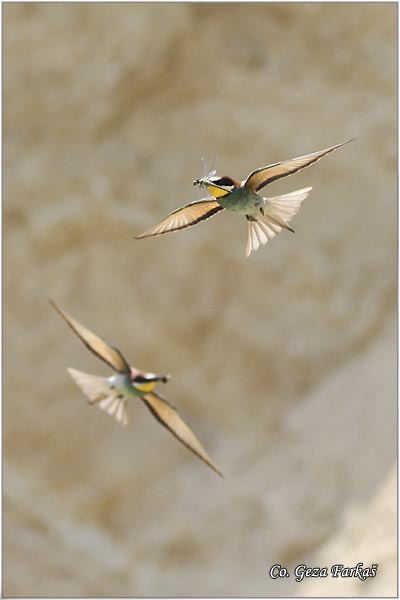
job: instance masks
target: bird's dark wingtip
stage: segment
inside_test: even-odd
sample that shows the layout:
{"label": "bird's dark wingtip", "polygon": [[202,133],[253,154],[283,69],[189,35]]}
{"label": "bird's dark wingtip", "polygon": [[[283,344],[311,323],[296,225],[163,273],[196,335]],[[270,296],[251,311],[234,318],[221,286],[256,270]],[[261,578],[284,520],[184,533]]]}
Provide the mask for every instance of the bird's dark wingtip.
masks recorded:
{"label": "bird's dark wingtip", "polygon": [[60,313],[60,310],[55,302],[55,301],[50,298],[48,298],[48,301],[51,307],[55,310],[56,310],[56,312]]}

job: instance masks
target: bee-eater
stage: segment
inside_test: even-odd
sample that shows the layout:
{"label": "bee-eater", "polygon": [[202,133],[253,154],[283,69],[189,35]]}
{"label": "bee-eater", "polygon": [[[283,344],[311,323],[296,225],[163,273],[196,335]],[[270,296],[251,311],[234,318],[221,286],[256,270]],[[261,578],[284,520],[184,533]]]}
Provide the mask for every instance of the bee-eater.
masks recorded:
{"label": "bee-eater", "polygon": [[139,397],[146,405],[155,418],[165,427],[181,442],[218,474],[223,475],[213,462],[200,442],[172,405],[165,399],[153,390],[158,382],[167,383],[169,375],[155,374],[141,371],[129,365],[119,350],[111,346],[100,337],[79,323],[50,300],[52,306],[66,322],[72,330],[83,342],[90,351],[116,371],[116,374],[106,378],[85,373],[68,367],[68,372],[85,395],[89,398],[88,403],[97,405],[124,425],[128,425],[127,399],[131,397]]}
{"label": "bee-eater", "polygon": [[308,195],[313,187],[308,187],[282,195],[268,198],[260,196],[258,192],[267,185],[280,178],[293,174],[317,161],[324,156],[352,140],[345,142],[314,153],[280,162],[253,170],[241,183],[228,176],[219,177],[215,170],[211,171],[207,175],[193,181],[194,186],[206,187],[211,196],[190,203],[174,211],[158,224],[135,238],[140,239],[183,229],[197,224],[211,217],[224,209],[246,216],[248,227],[248,238],[246,252],[247,257],[261,245],[265,244],[283,229],[295,232],[288,224],[297,213],[303,201]]}

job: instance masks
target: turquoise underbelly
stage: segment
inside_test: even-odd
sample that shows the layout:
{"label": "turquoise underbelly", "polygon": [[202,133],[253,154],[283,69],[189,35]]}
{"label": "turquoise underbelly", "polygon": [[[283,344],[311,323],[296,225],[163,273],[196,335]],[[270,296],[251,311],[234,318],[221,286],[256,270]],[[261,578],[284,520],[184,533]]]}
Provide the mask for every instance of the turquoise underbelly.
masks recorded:
{"label": "turquoise underbelly", "polygon": [[226,196],[218,198],[218,202],[226,209],[239,214],[256,216],[259,212],[259,208],[265,204],[263,198],[245,188],[238,188]]}
{"label": "turquoise underbelly", "polygon": [[129,378],[127,374],[117,374],[112,376],[107,379],[107,383],[110,388],[115,390],[118,394],[122,394],[124,396],[134,395],[135,396],[140,396],[140,392],[137,391],[132,385]]}

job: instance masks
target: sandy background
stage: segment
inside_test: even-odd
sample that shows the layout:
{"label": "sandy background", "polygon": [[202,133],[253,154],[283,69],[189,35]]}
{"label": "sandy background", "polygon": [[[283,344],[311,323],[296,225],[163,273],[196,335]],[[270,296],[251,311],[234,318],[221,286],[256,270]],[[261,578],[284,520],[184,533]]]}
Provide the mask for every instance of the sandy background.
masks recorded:
{"label": "sandy background", "polygon": [[[4,49],[4,409],[4,596],[15,596],[373,596],[396,595],[396,4],[7,4],[3,5]],[[178,206],[200,196],[191,181],[200,174],[200,157],[218,158],[218,171],[241,179],[253,168],[323,148],[353,137],[358,139],[306,171],[270,186],[270,196],[311,185],[315,188],[294,221],[296,236],[285,233],[245,260],[246,222],[235,215],[223,214],[189,231],[140,242],[132,238]],[[48,297],[119,347],[137,367],[174,375],[164,392],[182,412],[226,476],[221,480],[160,427],[140,402],[130,405],[131,426],[125,430],[98,410],[90,407],[65,370],[69,366],[107,376],[111,371],[88,353],[47,304]],[[270,580],[268,570],[276,562],[292,570],[297,563],[323,567],[338,563],[352,565],[379,563],[378,576],[365,582],[356,579]]]}

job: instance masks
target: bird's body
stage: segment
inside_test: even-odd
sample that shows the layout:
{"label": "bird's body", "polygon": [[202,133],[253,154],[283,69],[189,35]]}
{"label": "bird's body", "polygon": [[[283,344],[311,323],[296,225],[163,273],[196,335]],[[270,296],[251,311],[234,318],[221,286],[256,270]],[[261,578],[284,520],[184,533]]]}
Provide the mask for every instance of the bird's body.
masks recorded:
{"label": "bird's body", "polygon": [[[264,209],[268,199],[262,197],[245,186],[239,185],[234,186],[231,191],[227,194],[222,195],[218,197],[218,203],[224,208],[232,212],[243,215],[253,217],[257,217],[260,213],[260,209]],[[208,187],[212,189],[212,185]],[[207,184],[204,185],[208,188]]]}
{"label": "bird's body", "polygon": [[[126,397],[133,396],[139,396],[143,395],[143,391],[140,391],[136,388],[132,379],[127,373],[119,373],[109,377],[105,380],[107,385],[111,391],[115,390],[115,393]],[[153,390],[155,386],[155,382],[152,382],[149,391]]]}
{"label": "bird's body", "polygon": [[220,471],[213,462],[200,442],[172,405],[154,390],[158,382],[166,383],[170,376],[141,371],[129,365],[119,350],[111,346],[100,337],[92,332],[59,308],[54,302],[50,301],[51,304],[74,332],[93,353],[117,372],[109,377],[103,377],[82,372],[69,367],[68,371],[78,386],[89,399],[89,403],[97,405],[123,425],[128,425],[127,401],[131,398],[140,398],[146,405],[155,418],[165,427],[180,441],[217,473],[222,476]]}
{"label": "bird's body", "polygon": [[275,197],[263,197],[258,193],[262,188],[276,180],[294,173],[318,161],[319,159],[343,145],[338,144],[329,148],[307,155],[262,167],[251,172],[245,180],[239,182],[228,176],[218,176],[214,170],[207,175],[194,181],[194,185],[206,187],[211,197],[192,202],[174,211],[157,225],[138,236],[137,239],[145,238],[183,229],[205,220],[225,209],[238,214],[246,216],[248,225],[248,239],[246,251],[246,257],[261,245],[265,244],[283,229],[294,231],[288,224],[297,213],[303,201],[308,195],[312,188],[308,187]]}

